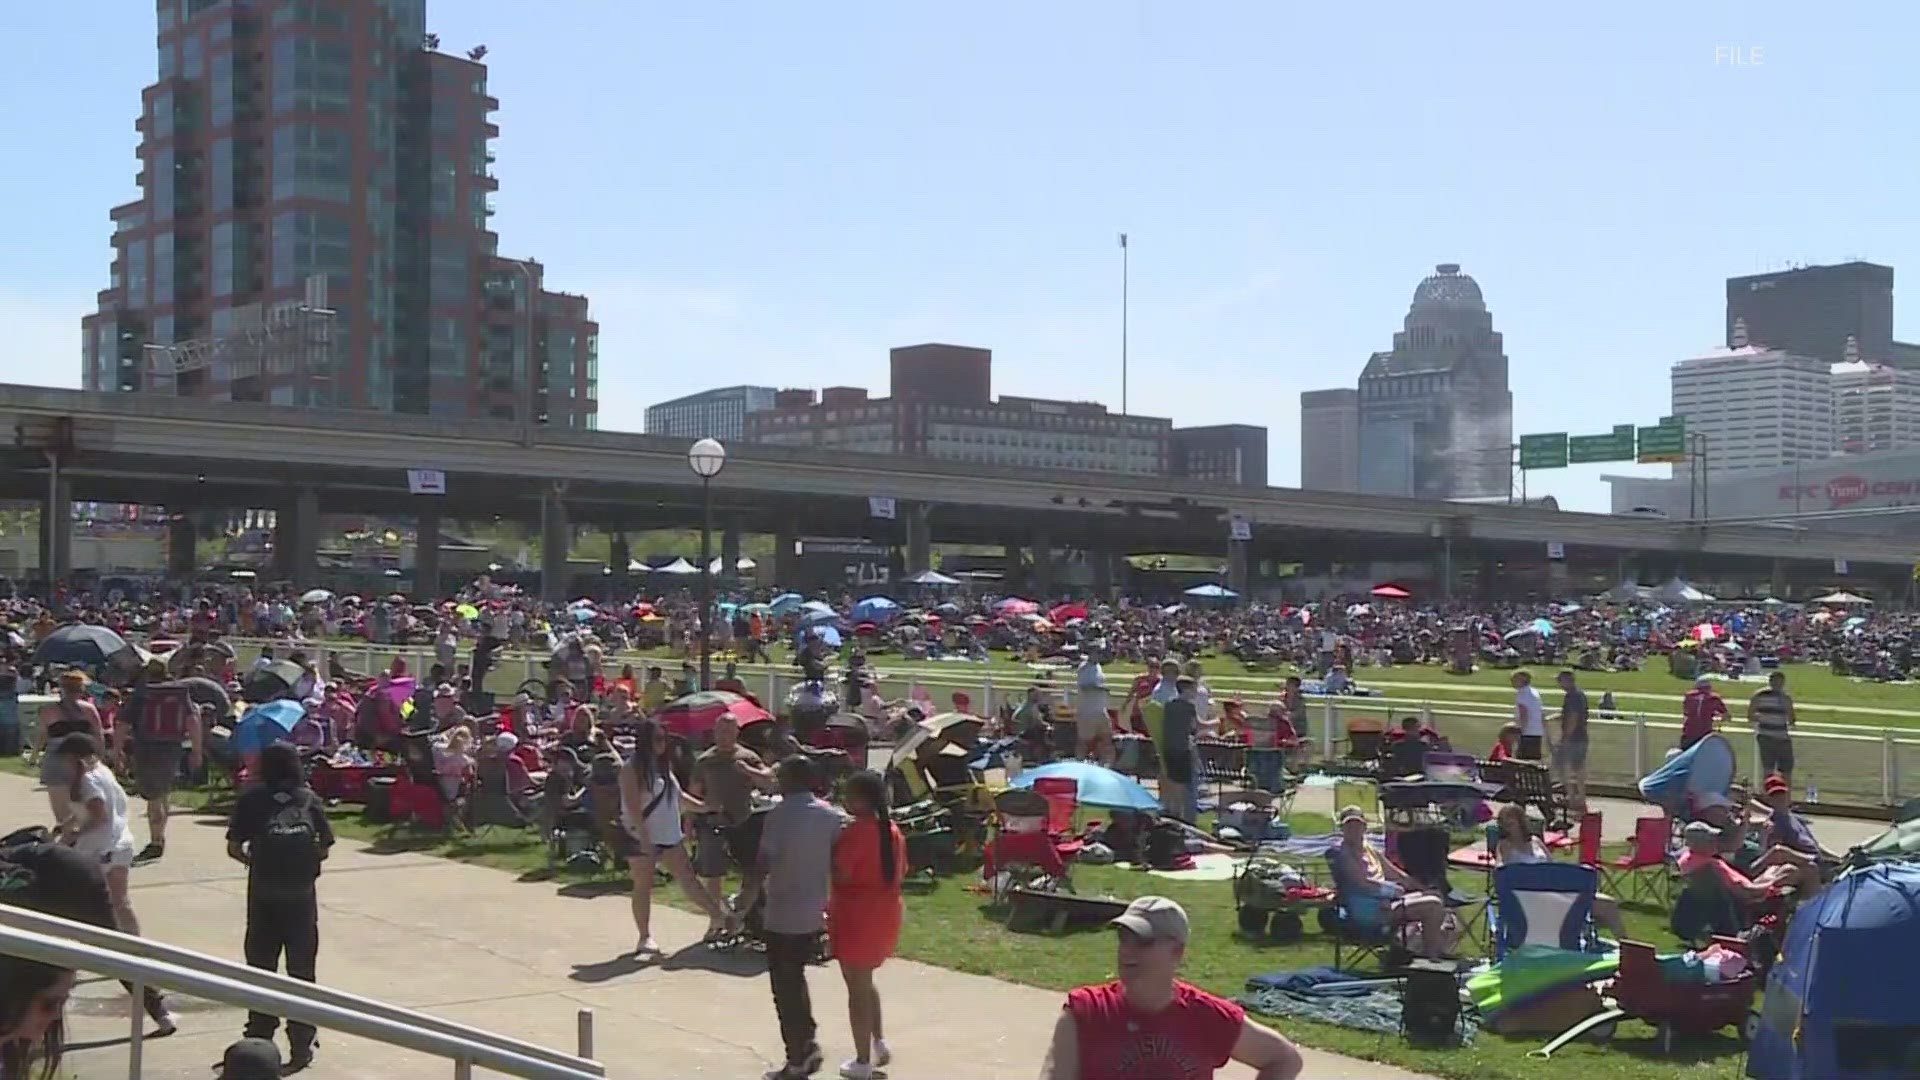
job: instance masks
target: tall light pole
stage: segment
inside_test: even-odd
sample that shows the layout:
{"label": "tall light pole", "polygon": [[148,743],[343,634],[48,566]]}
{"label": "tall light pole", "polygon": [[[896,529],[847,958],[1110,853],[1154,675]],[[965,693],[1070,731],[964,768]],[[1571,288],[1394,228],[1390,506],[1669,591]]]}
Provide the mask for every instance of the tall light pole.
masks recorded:
{"label": "tall light pole", "polygon": [[1119,236],[1119,244],[1122,254],[1122,290],[1120,350],[1121,356],[1122,395],[1120,412],[1123,416],[1128,414],[1128,359],[1129,287],[1129,260],[1128,235],[1123,231]]}
{"label": "tall light pole", "polygon": [[711,683],[710,645],[713,608],[712,586],[713,580],[711,545],[712,518],[711,481],[725,468],[726,450],[717,439],[704,438],[693,443],[688,452],[688,462],[691,469],[702,481],[702,526],[701,531],[699,608],[700,644],[700,689],[707,690]]}

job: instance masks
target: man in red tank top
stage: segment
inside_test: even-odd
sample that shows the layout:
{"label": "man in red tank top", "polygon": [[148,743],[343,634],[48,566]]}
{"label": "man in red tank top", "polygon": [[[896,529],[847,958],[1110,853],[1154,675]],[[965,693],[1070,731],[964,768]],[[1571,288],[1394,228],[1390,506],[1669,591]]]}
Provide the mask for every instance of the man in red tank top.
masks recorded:
{"label": "man in red tank top", "polygon": [[1258,1080],[1295,1080],[1304,1065],[1299,1051],[1277,1032],[1249,1021],[1240,1006],[1175,978],[1190,933],[1187,915],[1179,904],[1162,896],[1136,898],[1114,923],[1118,934],[1118,981],[1072,990],[1056,1025],[1041,1080],[1209,1080],[1231,1060],[1255,1068]]}

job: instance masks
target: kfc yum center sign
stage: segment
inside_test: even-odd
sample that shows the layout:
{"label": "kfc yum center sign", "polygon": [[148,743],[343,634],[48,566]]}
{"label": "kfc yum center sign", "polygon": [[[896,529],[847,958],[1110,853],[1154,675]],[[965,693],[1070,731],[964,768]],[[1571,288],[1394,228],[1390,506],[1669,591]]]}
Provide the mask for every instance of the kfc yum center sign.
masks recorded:
{"label": "kfc yum center sign", "polygon": [[1870,498],[1905,500],[1920,494],[1920,479],[1878,480],[1851,474],[1834,477],[1820,482],[1799,485],[1787,484],[1779,486],[1778,497],[1781,501],[1807,500],[1812,501],[1826,500],[1830,508],[1836,509],[1858,504]]}

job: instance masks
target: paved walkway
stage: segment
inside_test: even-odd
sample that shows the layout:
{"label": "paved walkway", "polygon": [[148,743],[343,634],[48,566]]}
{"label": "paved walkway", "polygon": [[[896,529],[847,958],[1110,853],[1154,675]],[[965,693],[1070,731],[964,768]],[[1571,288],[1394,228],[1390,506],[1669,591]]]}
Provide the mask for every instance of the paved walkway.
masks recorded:
{"label": "paved walkway", "polygon": [[[581,897],[497,871],[421,855],[379,855],[354,842],[342,842],[322,879],[322,978],[331,985],[563,1049],[574,1047],[577,1010],[594,1010],[598,1054],[612,1076],[648,1080],[757,1077],[773,1064],[778,1039],[769,993],[757,962],[715,957],[694,945],[704,920],[672,908],[656,907],[653,926],[663,947],[680,951],[664,964],[641,967],[621,955],[633,941],[626,894]],[[1030,1080],[1037,1074],[1061,995],[908,962],[894,962],[880,971],[898,1079]],[[183,818],[172,823],[166,860],[134,871],[135,905],[149,936],[237,960],[244,917],[244,869],[224,859],[223,832],[211,819]],[[79,989],[69,1017],[69,1070],[86,1080],[126,1076],[126,997],[116,984],[92,979]],[[171,1039],[146,1043],[144,1076],[150,1080],[201,1080],[244,1021],[239,1011],[208,1002],[175,1000],[182,1031]],[[313,1078],[444,1078],[453,1071],[446,1063],[344,1036],[324,1034]],[[810,979],[830,1065],[850,1055],[842,988],[834,968],[813,968]],[[1419,1080],[1402,1070],[1311,1051],[1307,1075],[1319,1080]],[[23,823],[46,818],[44,796],[28,779],[0,775],[0,821]],[[1245,1080],[1251,1072],[1235,1067],[1222,1076]]]}

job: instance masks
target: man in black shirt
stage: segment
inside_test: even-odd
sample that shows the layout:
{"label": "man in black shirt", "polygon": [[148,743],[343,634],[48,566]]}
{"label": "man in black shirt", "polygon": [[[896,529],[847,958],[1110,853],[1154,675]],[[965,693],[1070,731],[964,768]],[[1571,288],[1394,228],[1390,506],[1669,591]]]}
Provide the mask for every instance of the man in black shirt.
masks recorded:
{"label": "man in black shirt", "polygon": [[[111,930],[118,929],[101,862],[63,844],[31,840],[0,846],[0,903]],[[163,994],[156,988],[146,986],[142,1006],[157,1025],[153,1038],[172,1035],[177,1025],[169,1011]]]}
{"label": "man in black shirt", "polygon": [[[283,951],[288,976],[314,982],[319,937],[316,880],[334,839],[320,800],[305,783],[293,746],[280,741],[262,750],[259,762],[260,782],[241,793],[227,833],[229,857],[249,866],[244,956],[248,965],[270,971],[278,967]],[[288,1021],[289,1071],[298,1071],[312,1062],[315,1028],[297,1021]],[[250,1011],[243,1034],[246,1038],[273,1039],[280,1021],[275,1017]]]}

